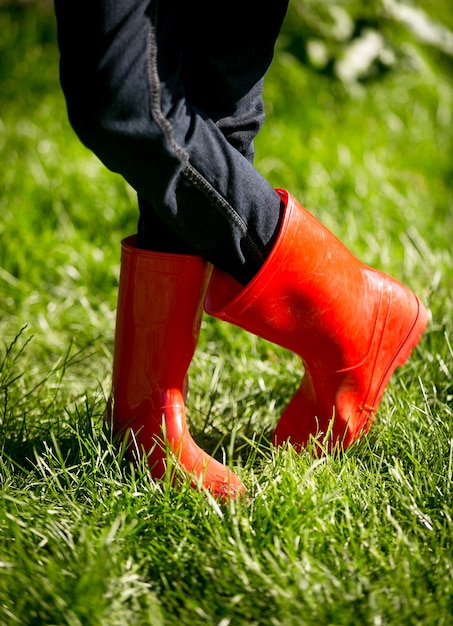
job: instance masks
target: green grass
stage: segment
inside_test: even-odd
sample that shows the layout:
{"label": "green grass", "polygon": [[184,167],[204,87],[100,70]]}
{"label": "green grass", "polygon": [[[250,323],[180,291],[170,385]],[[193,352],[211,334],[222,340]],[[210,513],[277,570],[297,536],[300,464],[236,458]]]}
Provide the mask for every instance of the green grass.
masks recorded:
{"label": "green grass", "polygon": [[[283,38],[266,86],[268,120],[257,142],[257,165],[274,185],[289,188],[365,261],[397,276],[417,291],[430,310],[430,328],[407,365],[393,376],[370,435],[343,455],[314,460],[310,454],[270,448],[266,443],[279,415],[300,380],[300,364],[292,354],[207,317],[192,367],[188,408],[194,435],[207,449],[226,456],[250,490],[247,500],[222,505],[184,484],[178,489],[151,481],[143,467],[130,467],[116,450],[102,418],[110,387],[120,239],[135,230],[137,214],[134,192],[118,177],[106,171],[79,142],[69,127],[58,83],[58,58],[52,12],[38,5],[0,6],[0,274],[0,624],[117,625],[318,625],[453,624],[453,418],[453,269],[451,240],[453,229],[453,89],[451,57],[418,42],[404,30],[393,30],[405,58],[390,71],[345,89],[336,79],[295,62]],[[448,2],[425,3],[434,16],[437,5],[446,24],[453,25]]]}

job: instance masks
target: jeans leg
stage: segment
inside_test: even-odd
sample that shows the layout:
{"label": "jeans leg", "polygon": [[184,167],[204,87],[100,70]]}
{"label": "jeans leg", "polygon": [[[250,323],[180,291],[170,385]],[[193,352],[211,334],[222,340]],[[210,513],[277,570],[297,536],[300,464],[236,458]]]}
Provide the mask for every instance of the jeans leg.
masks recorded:
{"label": "jeans leg", "polygon": [[229,0],[226,10],[219,11],[210,0],[195,0],[184,4],[185,10],[184,21],[186,25],[183,36],[183,77],[187,99],[211,118],[222,131],[231,144],[252,162],[254,153],[253,141],[264,121],[264,105],[262,96],[264,77],[273,57],[275,43],[287,10],[288,0],[272,0],[263,7],[262,0]]}
{"label": "jeans leg", "polygon": [[[287,0],[279,0],[268,7],[264,17],[259,2],[252,1],[245,5],[243,0],[230,0],[229,11],[222,14],[223,28],[219,35],[218,28],[218,10],[212,10],[212,0],[196,0],[190,3],[182,2],[181,13],[184,30],[181,34],[182,60],[182,76],[186,97],[190,104],[200,109],[213,120],[230,144],[252,163],[254,159],[254,140],[264,121],[263,85],[264,81],[263,73],[271,62],[275,41],[279,33],[287,8]],[[150,202],[139,196],[140,216],[138,230],[137,245],[149,249],[183,253],[190,253],[190,248],[159,217]],[[257,15],[260,15],[260,28],[256,29]],[[253,44],[248,48],[249,40]]]}
{"label": "jeans leg", "polygon": [[[184,88],[181,37],[184,30],[179,3],[138,0],[124,0],[120,3],[109,0],[55,0],[61,55],[61,78],[71,121],[81,139],[109,168],[122,174],[144,199],[152,204],[159,216],[191,249],[244,283],[254,275],[265,259],[269,242],[277,226],[280,213],[280,199],[272,188],[253,167],[248,159],[231,145],[211,117],[188,101]],[[219,29],[226,38],[220,19]]]}
{"label": "jeans leg", "polygon": [[198,252],[192,248],[189,242],[183,239],[162,219],[148,200],[138,193],[138,201],[139,215],[137,229],[136,247],[156,252],[164,252],[174,254],[198,255]]}

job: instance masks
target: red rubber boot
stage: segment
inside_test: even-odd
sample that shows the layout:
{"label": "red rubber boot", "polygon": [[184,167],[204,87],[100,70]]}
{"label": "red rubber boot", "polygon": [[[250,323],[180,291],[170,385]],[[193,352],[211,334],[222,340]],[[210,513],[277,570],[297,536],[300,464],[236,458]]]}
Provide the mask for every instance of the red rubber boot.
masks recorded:
{"label": "red rubber boot", "polygon": [[306,445],[311,436],[329,433],[328,450],[339,445],[345,448],[369,429],[382,396],[394,370],[405,362],[420,339],[427,323],[427,312],[416,296],[403,285],[386,274],[368,267],[351,254],[344,245],[286,191],[278,190],[286,206],[281,230],[270,256],[254,279],[244,288],[223,272],[214,270],[204,307],[208,314],[223,319],[300,355],[304,362],[305,374],[301,386],[284,412],[274,434],[274,442],[279,445],[288,440],[298,449]]}
{"label": "red rubber boot", "polygon": [[122,241],[121,268],[116,327],[113,372],[113,430],[128,438],[130,456],[136,453],[147,456],[152,477],[160,479],[165,475],[168,454],[174,456],[180,468],[196,483],[220,497],[234,497],[246,490],[239,479],[223,465],[199,448],[189,433],[186,420],[185,397],[186,375],[198,341],[202,314],[202,303],[211,272],[210,266],[199,257],[151,252],[135,248],[135,236]]}

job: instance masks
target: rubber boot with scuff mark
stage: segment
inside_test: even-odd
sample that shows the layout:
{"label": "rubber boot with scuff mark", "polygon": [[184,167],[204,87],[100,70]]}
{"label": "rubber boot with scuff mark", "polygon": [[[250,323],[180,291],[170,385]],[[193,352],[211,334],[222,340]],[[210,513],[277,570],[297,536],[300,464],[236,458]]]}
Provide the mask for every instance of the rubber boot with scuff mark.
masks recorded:
{"label": "rubber boot with scuff mark", "polygon": [[164,478],[170,455],[182,473],[217,497],[234,497],[244,492],[245,488],[237,476],[225,466],[210,456],[197,445],[189,433],[186,417],[185,398],[187,387],[187,371],[192,359],[199,336],[203,309],[202,305],[212,267],[199,257],[147,251],[135,247],[135,235],[122,241],[121,260],[113,370],[113,430],[128,442],[128,456],[147,455],[151,475],[157,479]]}
{"label": "rubber boot with scuff mark", "polygon": [[408,359],[412,350],[418,343],[427,325],[427,311],[416,295],[395,279],[362,263],[329,231],[285,190],[277,190],[285,206],[280,233],[270,255],[254,279],[244,288],[223,272],[214,270],[205,302],[205,309],[208,314],[227,321],[298,354],[303,360],[305,372],[301,385],[281,417],[274,434],[274,442],[278,445],[288,441],[298,449],[306,446],[312,437],[320,439],[328,434],[327,449],[345,448],[369,430],[386,387],[395,369]]}

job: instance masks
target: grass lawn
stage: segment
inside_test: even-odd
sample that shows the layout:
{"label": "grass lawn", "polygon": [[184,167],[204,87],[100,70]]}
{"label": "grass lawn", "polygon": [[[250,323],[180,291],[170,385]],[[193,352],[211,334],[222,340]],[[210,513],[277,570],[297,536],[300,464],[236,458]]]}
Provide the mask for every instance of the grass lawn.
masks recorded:
{"label": "grass lawn", "polygon": [[[267,443],[280,414],[302,378],[298,358],[240,330],[206,317],[192,367],[188,411],[194,436],[207,450],[230,462],[250,491],[247,500],[222,504],[184,484],[180,489],[151,481],[143,467],[130,467],[116,450],[102,418],[110,390],[120,239],[135,231],[137,215],[135,193],[81,145],[68,124],[59,82],[55,27],[51,9],[37,4],[0,3],[0,432],[0,625],[174,625],[183,626],[285,625],[453,625],[453,261],[453,61],[451,49],[424,44],[405,25],[382,21],[383,32],[397,53],[366,80],[344,84],[337,77],[296,61],[292,25],[299,23],[291,13],[266,85],[267,122],[256,143],[257,166],[275,186],[287,187],[363,260],[396,276],[418,293],[430,310],[430,327],[406,366],[393,376],[370,435],[343,454],[316,460],[307,452],[271,448]],[[453,13],[448,1],[417,3],[453,29]]]}

